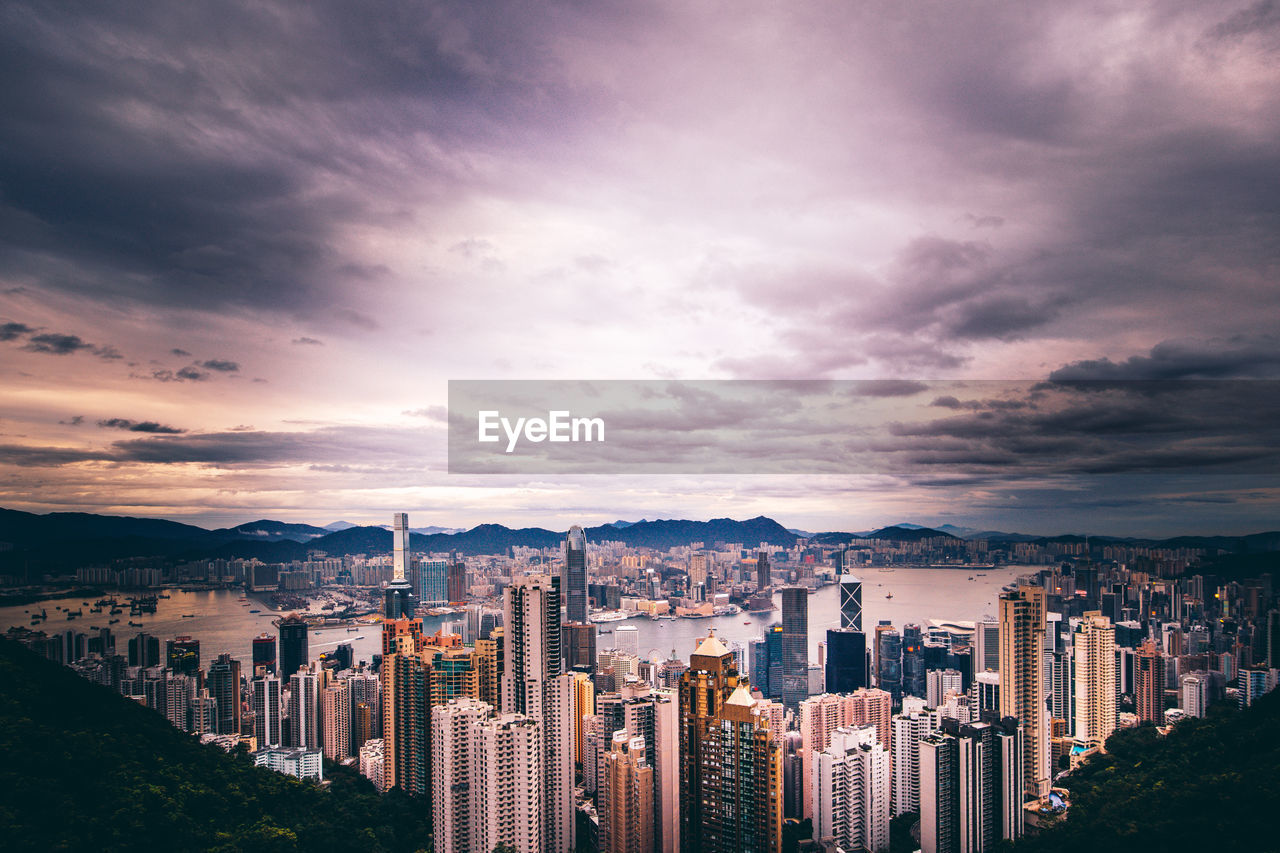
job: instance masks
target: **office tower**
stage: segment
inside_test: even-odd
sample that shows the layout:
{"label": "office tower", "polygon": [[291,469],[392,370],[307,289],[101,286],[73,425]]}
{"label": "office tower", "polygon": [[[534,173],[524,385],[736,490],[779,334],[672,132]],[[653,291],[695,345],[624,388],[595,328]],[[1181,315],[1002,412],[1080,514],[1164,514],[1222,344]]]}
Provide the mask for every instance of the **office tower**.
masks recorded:
{"label": "office tower", "polygon": [[1135,695],[1137,716],[1140,720],[1153,722],[1157,725],[1164,725],[1163,693],[1166,679],[1165,659],[1154,640],[1147,640],[1138,647],[1135,656]]}
{"label": "office tower", "polygon": [[410,563],[410,572],[409,579],[415,605],[426,607],[441,607],[449,603],[448,581],[449,563],[444,560],[414,559]]}
{"label": "office tower", "polygon": [[267,675],[253,679],[252,683],[253,691],[253,710],[255,722],[255,736],[258,749],[277,747],[281,746],[283,738],[282,727],[282,701],[280,680],[275,675]]}
{"label": "office tower", "polygon": [[448,563],[447,584],[447,594],[450,604],[464,602],[467,598],[466,564],[455,557]]}
{"label": "office tower", "polygon": [[256,636],[252,642],[253,675],[258,675],[260,666],[266,673],[277,674],[277,645],[275,636],[265,633]]}
{"label": "office tower", "polygon": [[995,672],[999,672],[999,621],[981,621],[975,625],[974,642],[975,655],[974,662],[974,674],[987,670]]}
{"label": "office tower", "polygon": [[565,656],[565,666],[567,670],[590,673],[594,673],[596,668],[597,648],[597,627],[591,623],[565,623],[562,627]]}
{"label": "office tower", "polygon": [[962,693],[962,677],[958,671],[950,669],[943,670],[929,670],[926,675],[926,702],[928,708],[937,708],[941,706],[948,695]]}
{"label": "office tower", "polygon": [[831,837],[841,849],[880,853],[889,849],[890,791],[890,757],[871,726],[840,727],[832,733],[828,747],[815,755],[809,785],[811,790],[809,799],[813,804],[813,837],[816,842]]}
{"label": "office tower", "polygon": [[241,698],[242,694],[240,661],[225,653],[216,658],[210,665],[207,678],[209,693],[216,702],[217,712],[217,726],[211,730],[221,734],[239,734],[241,725]]}
{"label": "office tower", "polygon": [[1000,717],[1013,717],[1023,725],[1023,780],[1028,796],[1039,797],[1048,794],[1050,778],[1047,723],[1041,667],[1041,654],[1046,634],[1045,592],[1041,587],[1021,586],[1017,590],[1002,594],[999,600],[1000,686]]}
{"label": "office tower", "polygon": [[192,676],[196,676],[200,671],[200,641],[188,636],[181,636],[174,639],[166,641],[165,659],[167,668],[174,672]]}
{"label": "office tower", "polygon": [[336,762],[342,761],[349,757],[351,750],[351,726],[352,716],[349,687],[345,681],[325,688],[321,693],[321,706],[323,751],[325,756]]}
{"label": "office tower", "polygon": [[317,676],[309,670],[299,670],[289,679],[289,709],[291,740],[291,747],[318,750],[321,746],[318,727],[320,719],[318,705],[319,693]]}
{"label": "office tower", "polygon": [[1000,684],[998,671],[986,671],[975,675],[972,689],[979,713],[989,711],[998,713],[1000,705]]}
{"label": "office tower", "polygon": [[784,667],[783,662],[782,625],[773,625],[766,628],[762,639],[751,643],[750,648],[749,670],[752,687],[759,690],[765,698],[778,698],[782,697]]}
{"label": "office tower", "polygon": [[1280,610],[1272,609],[1266,615],[1264,624],[1265,640],[1266,666],[1270,669],[1280,669]]}
{"label": "office tower", "polygon": [[756,580],[757,591],[762,592],[768,589],[771,584],[771,568],[768,553],[764,551],[757,551]]}
{"label": "office tower", "polygon": [[624,730],[613,733],[610,750],[603,756],[601,780],[597,804],[599,823],[598,850],[602,853],[649,853],[654,850],[654,771],[647,761],[644,738],[629,736]]}
{"label": "office tower", "polygon": [[924,698],[927,690],[923,635],[921,626],[913,624],[904,625],[902,636],[902,694]]}
{"label": "office tower", "polygon": [[574,525],[569,531],[564,543],[564,571],[561,577],[561,588],[564,592],[566,611],[566,621],[576,623],[586,623],[588,613],[586,579],[587,579],[585,534],[580,526]]}
{"label": "office tower", "polygon": [[680,845],[688,853],[738,853],[745,850],[774,853],[781,847],[781,747],[773,739],[765,720],[753,713],[754,702],[734,666],[732,653],[712,633],[700,643],[680,681],[680,753],[682,765],[680,780]]}
{"label": "office tower", "polygon": [[877,687],[890,693],[895,705],[900,704],[903,696],[902,663],[902,638],[891,624],[882,623],[876,628],[877,654]]}
{"label": "office tower", "polygon": [[861,630],[850,628],[827,629],[826,636],[825,690],[831,693],[849,693],[868,686],[866,636]]}
{"label": "office tower", "polygon": [[1015,719],[1006,718],[1000,721],[960,724],[953,720],[942,720],[942,729],[923,738],[920,743],[920,842],[923,853],[980,853],[993,850],[1003,840],[1015,840],[1023,834],[1022,792],[1026,786],[1021,777],[1022,730]]}
{"label": "office tower", "polygon": [[840,628],[862,631],[862,581],[852,574],[841,574],[839,580],[839,590]]}
{"label": "office tower", "polygon": [[[545,805],[544,846],[547,853],[561,853],[572,848],[574,822],[573,799],[574,766],[573,757],[573,711],[574,677],[562,673],[559,579],[547,576],[529,576],[515,579],[504,591],[504,648],[506,670],[503,679],[502,699],[504,712],[524,714],[538,723],[541,729],[543,788]],[[571,530],[569,542],[576,540]],[[574,551],[566,545],[567,555]]]}
{"label": "office tower", "polygon": [[406,513],[394,513],[393,518],[393,579],[383,590],[384,600],[384,618],[388,620],[399,620],[413,617],[416,605],[413,599],[413,588],[408,579],[408,563],[410,548],[410,536]]}
{"label": "office tower", "polygon": [[276,623],[279,630],[279,675],[286,680],[309,663],[308,640],[308,625],[302,617],[296,614],[292,614]]}
{"label": "office tower", "polygon": [[143,631],[128,641],[128,655],[129,665],[146,668],[161,665],[159,639]]}
{"label": "office tower", "polygon": [[620,652],[637,656],[640,654],[638,628],[633,625],[619,625],[614,632],[614,648]]}
{"label": "office tower", "polygon": [[892,768],[892,809],[894,817],[909,812],[919,812],[920,779],[919,758],[919,744],[921,739],[934,729],[935,723],[933,716],[921,710],[893,715],[891,722],[892,732],[891,754]]}
{"label": "office tower", "polygon": [[783,684],[782,697],[785,704],[792,708],[808,695],[808,590],[802,587],[787,587],[782,589],[782,629]]}
{"label": "office tower", "polygon": [[799,820],[803,818],[804,802],[809,798],[806,794],[807,784],[805,773],[806,766],[802,754],[802,738],[799,732],[786,730],[780,725],[776,731],[771,725],[770,727],[776,741],[782,743],[783,813],[784,820]]}
{"label": "office tower", "polygon": [[1098,611],[1086,612],[1075,633],[1073,642],[1075,710],[1074,714],[1075,738],[1088,744],[1101,746],[1116,728],[1116,674],[1115,631],[1109,620]]}

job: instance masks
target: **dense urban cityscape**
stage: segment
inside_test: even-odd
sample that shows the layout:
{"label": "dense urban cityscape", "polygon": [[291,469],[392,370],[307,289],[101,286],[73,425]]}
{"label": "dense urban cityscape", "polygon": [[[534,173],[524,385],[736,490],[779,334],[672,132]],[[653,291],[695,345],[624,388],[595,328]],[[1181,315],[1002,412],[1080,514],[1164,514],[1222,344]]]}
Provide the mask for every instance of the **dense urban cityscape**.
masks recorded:
{"label": "dense urban cityscape", "polygon": [[[28,603],[6,637],[154,711],[210,748],[246,755],[254,764],[322,786],[335,765],[356,769],[379,791],[401,790],[430,818],[420,846],[438,851],[889,851],[892,825],[924,852],[990,850],[1071,820],[1071,772],[1105,753],[1115,731],[1150,725],[1159,734],[1223,705],[1246,708],[1275,688],[1280,674],[1280,618],[1270,571],[1243,578],[1214,568],[1212,549],[1192,544],[1091,543],[1081,537],[978,539],[906,524],[863,534],[798,535],[793,546],[696,541],[662,550],[589,539],[574,526],[558,546],[471,557],[413,551],[407,514],[393,518],[391,553],[332,557],[313,551],[307,561],[273,565],[254,559],[218,559],[126,569],[80,568],[73,581],[105,591],[78,607]],[[274,630],[253,636],[249,660],[201,643],[201,637],[112,628],[121,616],[153,613],[182,586],[241,590],[232,607],[269,607]],[[944,612],[907,624],[864,620],[864,600],[893,597],[894,579],[913,572],[944,571],[960,586],[982,584],[1001,568],[1014,579],[997,590],[995,613]],[[641,636],[678,620],[694,620],[696,638],[665,656],[643,650]],[[349,641],[317,654],[312,637],[380,635],[379,651],[360,660]],[[766,616],[762,637],[729,643],[716,630],[746,614]],[[826,625],[811,617],[810,602],[826,587],[838,589],[838,618]]]}

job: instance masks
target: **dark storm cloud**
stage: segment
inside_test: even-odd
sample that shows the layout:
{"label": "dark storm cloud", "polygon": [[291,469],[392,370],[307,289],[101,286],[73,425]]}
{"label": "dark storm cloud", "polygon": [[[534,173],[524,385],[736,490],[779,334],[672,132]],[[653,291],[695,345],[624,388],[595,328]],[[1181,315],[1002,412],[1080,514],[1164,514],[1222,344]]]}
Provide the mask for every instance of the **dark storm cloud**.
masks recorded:
{"label": "dark storm cloud", "polygon": [[23,323],[13,322],[7,322],[0,325],[0,341],[11,341],[23,335],[31,333],[35,330]]}
{"label": "dark storm cloud", "polygon": [[210,370],[221,372],[238,372],[240,368],[239,364],[233,361],[217,359],[212,359],[201,362],[200,366]]}
{"label": "dark storm cloud", "polygon": [[[458,180],[448,152],[472,145],[494,146],[563,131],[581,118],[581,108],[539,79],[538,69],[551,66],[530,25],[549,21],[547,10],[513,4],[502,12],[465,3],[417,4],[226,4],[216,7],[146,3],[117,7],[14,2],[0,12],[0,75],[11,83],[0,94],[0,149],[0,244],[5,250],[2,270],[95,298],[213,309],[233,305],[301,312],[319,310],[319,298],[368,275],[334,250],[333,237],[341,226],[382,216],[377,210],[403,188],[406,163],[414,176],[440,189]],[[435,154],[419,154],[412,149],[425,139]]]}
{"label": "dark storm cloud", "polygon": [[55,333],[42,333],[31,336],[23,349],[33,352],[61,355],[66,355],[85,349],[92,349],[93,345],[82,340],[79,336]]}
{"label": "dark storm cloud", "polygon": [[99,427],[125,430],[135,432],[157,434],[170,434],[175,435],[185,433],[186,430],[162,424],[152,421],[137,421],[121,418],[112,418],[97,421]]}
{"label": "dark storm cloud", "polygon": [[1106,358],[1078,361],[1057,369],[1050,374],[1050,380],[1089,380],[1200,379],[1280,376],[1280,339],[1272,336],[1209,340],[1165,341],[1153,347],[1147,355],[1132,356],[1118,363]]}

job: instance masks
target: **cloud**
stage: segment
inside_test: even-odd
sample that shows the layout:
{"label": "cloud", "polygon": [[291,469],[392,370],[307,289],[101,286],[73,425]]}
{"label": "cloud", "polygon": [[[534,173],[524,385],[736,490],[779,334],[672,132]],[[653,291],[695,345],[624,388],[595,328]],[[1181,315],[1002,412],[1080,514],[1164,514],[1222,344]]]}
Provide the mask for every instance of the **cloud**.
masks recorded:
{"label": "cloud", "polygon": [[226,360],[212,359],[201,362],[199,366],[212,370],[220,372],[236,372],[241,368],[237,362]]}
{"label": "cloud", "polygon": [[135,432],[158,434],[183,434],[186,430],[162,424],[152,421],[136,421],[120,418],[111,418],[97,421],[99,427],[125,430]]}
{"label": "cloud", "polygon": [[23,335],[33,332],[33,328],[22,323],[14,322],[7,322],[0,325],[0,341],[11,341]]}
{"label": "cloud", "polygon": [[193,366],[187,366],[177,371],[175,375],[177,379],[193,381],[202,381],[208,378],[209,374],[201,372]]}
{"label": "cloud", "polygon": [[80,336],[54,333],[42,333],[31,336],[23,349],[33,352],[61,355],[71,354],[80,350],[93,348],[93,345],[82,340]]}
{"label": "cloud", "polygon": [[58,423],[62,425],[79,426],[84,422],[84,416],[78,415],[66,420],[60,420]]}
{"label": "cloud", "polygon": [[174,348],[170,350],[171,354],[180,357],[190,357],[191,353],[183,349],[179,348]]}
{"label": "cloud", "polygon": [[313,338],[304,336],[302,337],[296,338],[291,341],[292,344],[297,345],[319,346],[323,345],[323,341]]}
{"label": "cloud", "polygon": [[423,408],[402,411],[402,415],[413,417],[420,417],[442,422],[448,422],[448,411],[446,407],[441,405],[436,405]]}
{"label": "cloud", "polygon": [[1166,340],[1152,347],[1147,355],[1134,355],[1118,363],[1106,358],[1077,361],[1054,370],[1049,379],[1056,381],[1087,380],[1160,380],[1280,377],[1280,338],[1269,335],[1209,339]]}
{"label": "cloud", "polygon": [[93,349],[96,356],[105,360],[119,360],[125,358],[114,346],[100,346]]}

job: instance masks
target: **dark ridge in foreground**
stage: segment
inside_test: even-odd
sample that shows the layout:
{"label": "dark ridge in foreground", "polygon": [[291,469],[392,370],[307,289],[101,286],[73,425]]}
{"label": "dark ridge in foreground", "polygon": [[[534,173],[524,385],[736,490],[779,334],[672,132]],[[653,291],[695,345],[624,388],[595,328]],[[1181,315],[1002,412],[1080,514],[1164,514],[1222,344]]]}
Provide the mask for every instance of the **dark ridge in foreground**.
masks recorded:
{"label": "dark ridge in foreground", "polygon": [[327,789],[254,766],[248,757],[223,752],[173,728],[162,715],[96,685],[6,639],[0,639],[0,786],[1,847],[8,851],[94,850],[99,851],[381,851],[401,853],[430,849],[425,807],[396,791],[382,798],[365,779],[349,769],[326,766]]}
{"label": "dark ridge in foreground", "polygon": [[1119,731],[1107,741],[1109,754],[1093,758],[1059,784],[1071,791],[1072,806],[1065,820],[1037,836],[1025,839],[1012,846],[1013,853],[1077,853],[1096,850],[1163,851],[1274,851],[1280,848],[1275,821],[1280,805],[1280,740],[1275,736],[1280,725],[1280,691],[1272,691],[1243,712],[1226,705],[1213,706],[1207,719],[1190,718],[1176,724],[1167,737],[1160,737],[1152,725]]}

